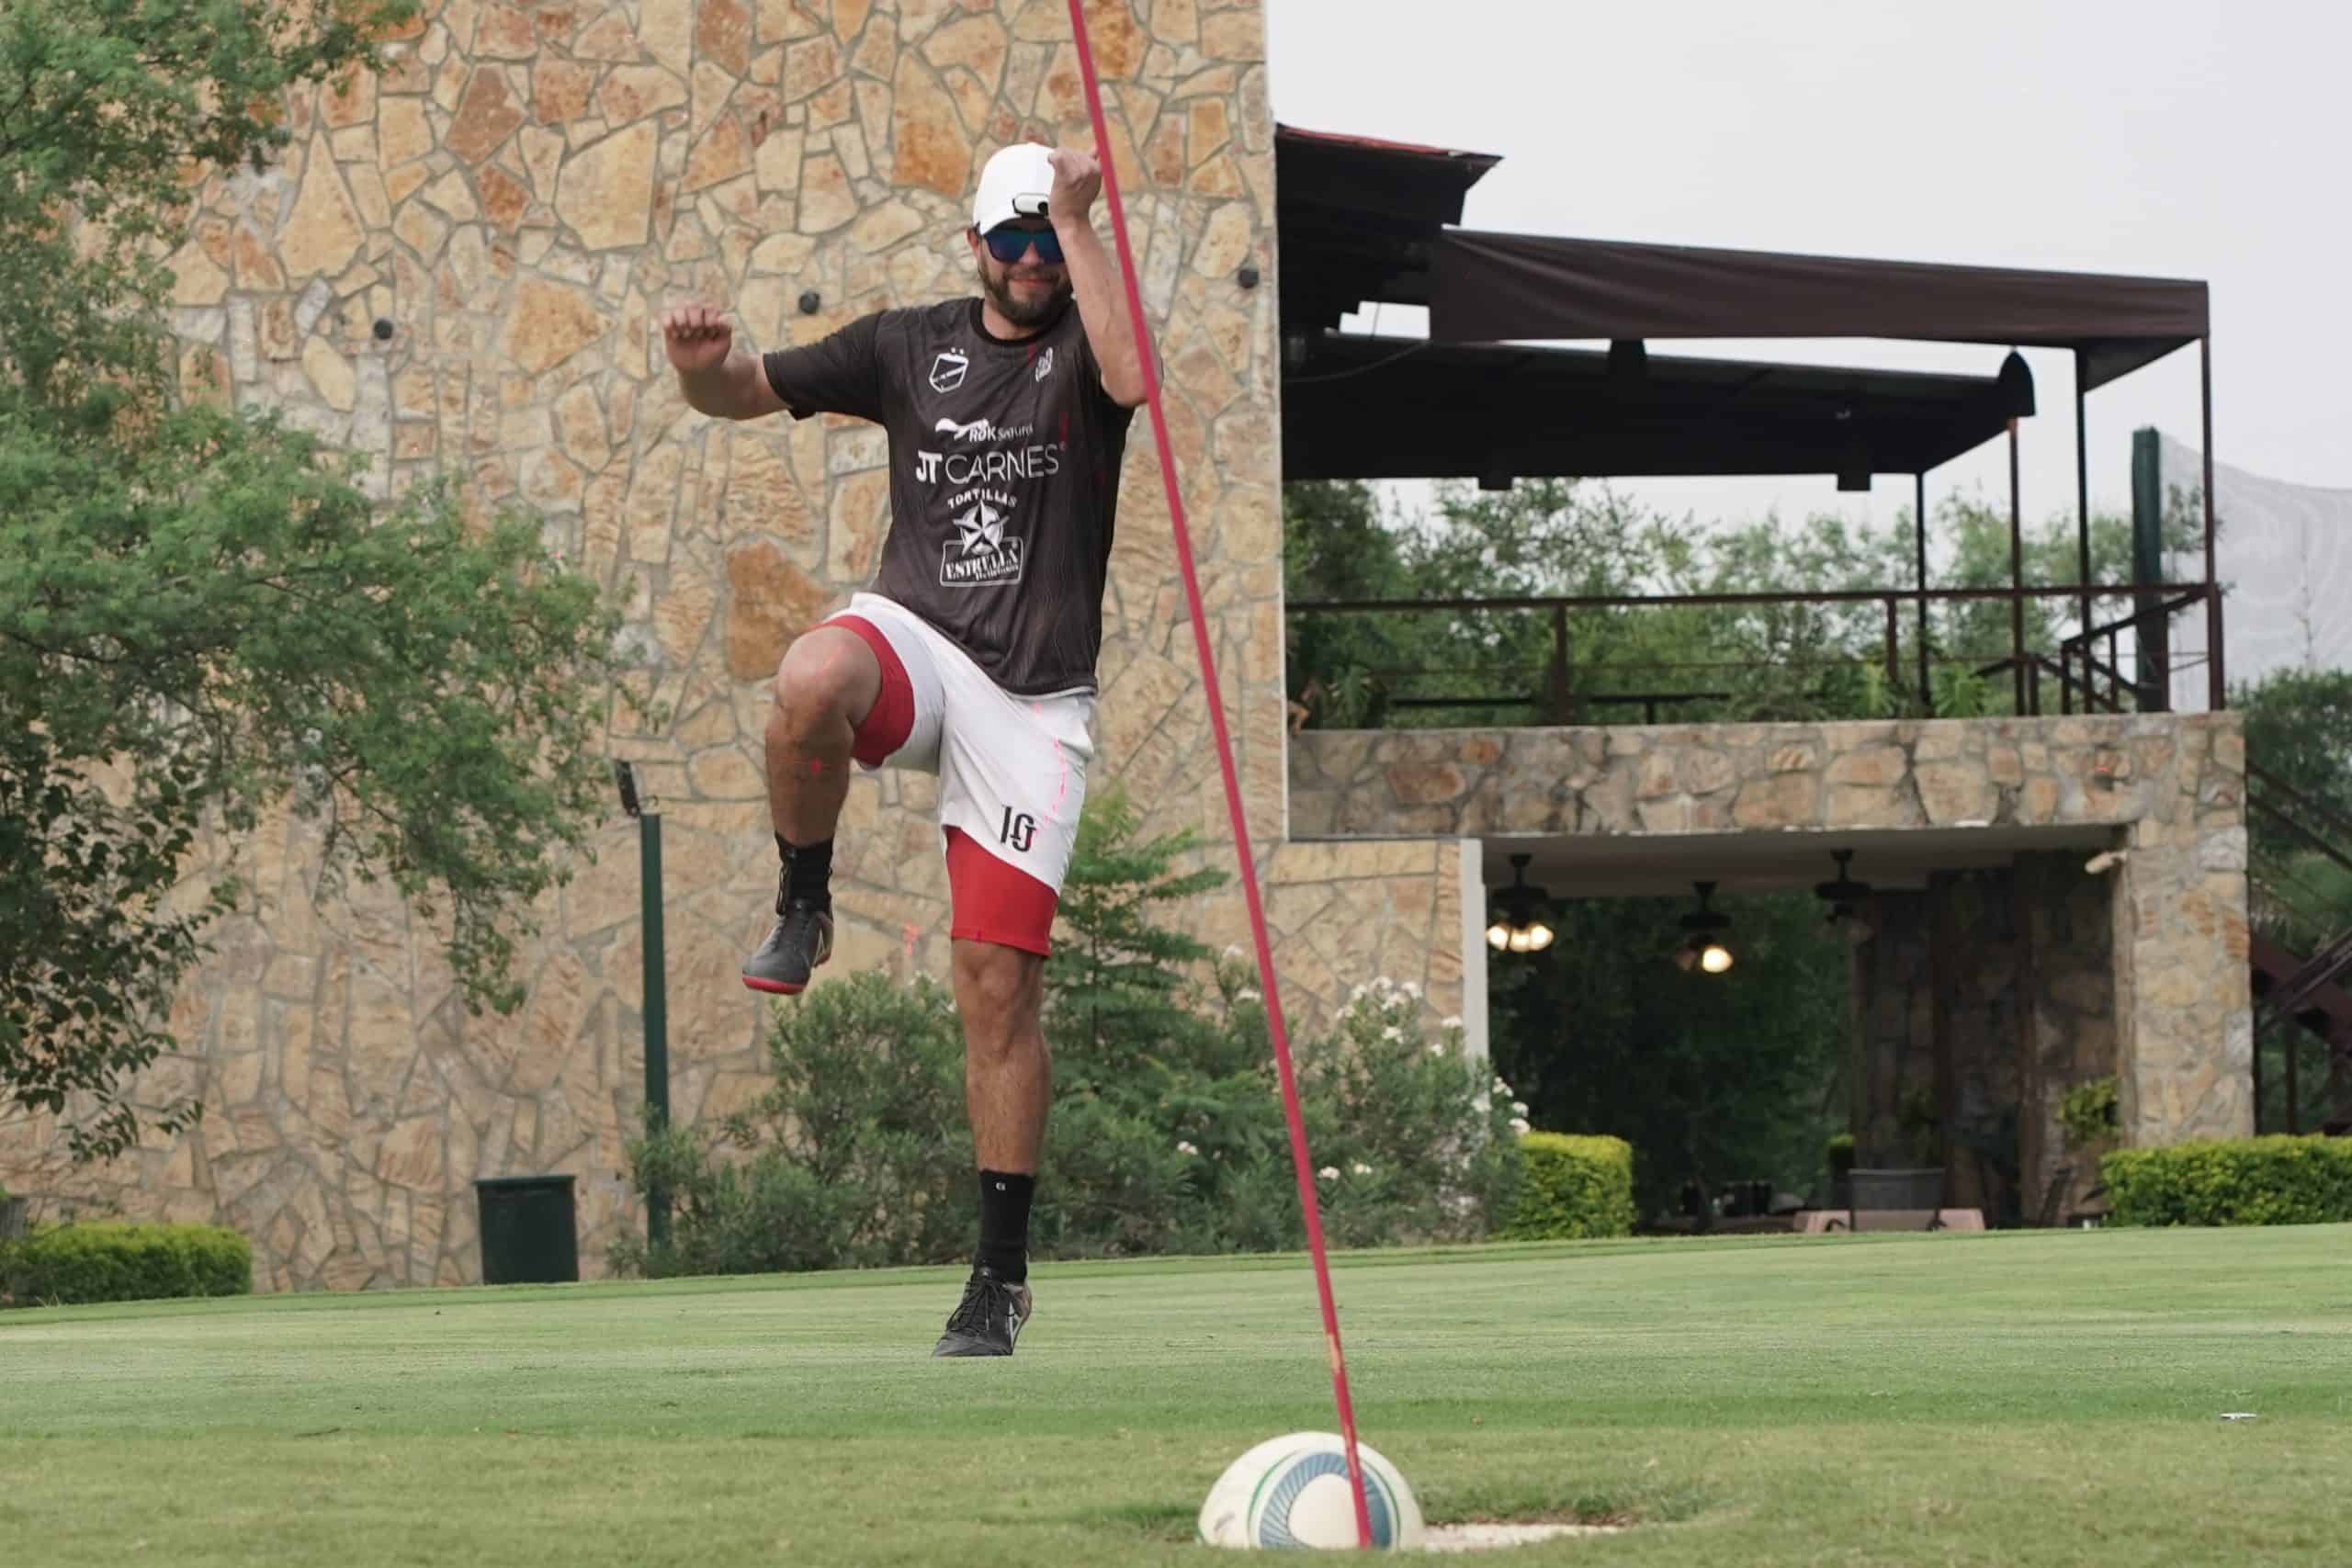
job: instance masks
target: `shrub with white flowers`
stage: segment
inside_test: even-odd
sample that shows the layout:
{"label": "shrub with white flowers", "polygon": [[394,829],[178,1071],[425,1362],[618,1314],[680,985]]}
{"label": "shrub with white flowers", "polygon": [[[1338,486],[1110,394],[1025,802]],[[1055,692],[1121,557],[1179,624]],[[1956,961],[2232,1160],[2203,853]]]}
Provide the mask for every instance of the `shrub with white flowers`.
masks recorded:
{"label": "shrub with white flowers", "polygon": [[1359,990],[1333,1030],[1300,1048],[1300,1077],[1311,1147],[1349,1173],[1349,1179],[1325,1190],[1326,1231],[1341,1245],[1469,1239],[1483,1235],[1508,1213],[1518,1178],[1520,1153],[1502,1105],[1480,1089],[1487,1076],[1483,1066],[1461,1054],[1459,1027],[1447,1027],[1434,1039],[1418,986],[1378,976]]}

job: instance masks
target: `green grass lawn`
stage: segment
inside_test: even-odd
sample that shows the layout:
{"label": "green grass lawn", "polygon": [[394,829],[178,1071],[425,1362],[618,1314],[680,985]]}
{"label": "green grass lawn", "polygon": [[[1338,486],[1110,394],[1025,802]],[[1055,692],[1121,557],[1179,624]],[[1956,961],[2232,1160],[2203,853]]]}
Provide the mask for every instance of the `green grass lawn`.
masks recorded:
{"label": "green grass lawn", "polygon": [[[1332,1424],[1311,1278],[1298,1258],[1041,1267],[1038,1316],[1012,1360],[933,1362],[925,1354],[957,1289],[954,1270],[199,1303],[0,1314],[0,1564],[605,1565],[1200,1562],[1193,1513],[1224,1463],[1259,1438]],[[1501,1553],[1502,1562],[1614,1564],[2344,1562],[2352,1553],[2342,1502],[2352,1468],[2352,1226],[2250,1231],[2055,1233],[1527,1247],[1344,1257],[1335,1271],[1363,1434],[1405,1469],[1432,1520],[1587,1517],[1644,1527]]]}

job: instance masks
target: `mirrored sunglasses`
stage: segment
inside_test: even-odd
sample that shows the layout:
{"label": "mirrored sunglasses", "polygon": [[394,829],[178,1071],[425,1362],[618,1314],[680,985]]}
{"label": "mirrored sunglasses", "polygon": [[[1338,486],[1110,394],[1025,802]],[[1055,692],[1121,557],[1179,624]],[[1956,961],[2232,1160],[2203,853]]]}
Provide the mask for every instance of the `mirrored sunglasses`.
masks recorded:
{"label": "mirrored sunglasses", "polygon": [[1033,229],[1001,225],[988,231],[983,237],[989,253],[998,262],[1009,265],[1019,262],[1034,243],[1041,263],[1058,265],[1064,259],[1057,234],[1051,228]]}

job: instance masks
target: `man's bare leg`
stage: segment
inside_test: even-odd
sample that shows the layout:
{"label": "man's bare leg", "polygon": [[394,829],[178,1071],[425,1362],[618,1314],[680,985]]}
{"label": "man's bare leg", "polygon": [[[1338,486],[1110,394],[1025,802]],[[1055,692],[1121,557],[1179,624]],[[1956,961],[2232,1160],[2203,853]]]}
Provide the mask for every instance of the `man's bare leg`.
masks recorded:
{"label": "man's bare leg", "polygon": [[1019,949],[960,939],[953,943],[953,986],[966,1036],[967,1111],[975,1142],[976,1163],[983,1170],[1035,1177],[1050,1100],[1050,1057],[1040,1022],[1044,958]]}
{"label": "man's bare leg", "polygon": [[859,635],[838,626],[818,626],[794,641],[779,665],[764,738],[767,789],[774,829],[780,839],[797,846],[831,840],[847,793],[854,732],[879,695],[882,675],[878,660]]}
{"label": "man's bare leg", "polygon": [[793,642],[779,665],[765,739],[766,780],[773,824],[784,866],[774,929],[742,969],[746,986],[773,994],[794,995],[805,987],[811,971],[831,954],[832,921],[829,882],[834,829],[847,794],[854,728],[871,711],[881,690],[882,673],[876,656],[858,635],[838,626],[819,626]]}
{"label": "man's bare leg", "polygon": [[974,1276],[934,1352],[935,1356],[1009,1355],[1032,1306],[1025,1276],[1028,1220],[1050,1098],[1050,1058],[1041,1025],[1043,957],[1019,949],[960,939],[953,943],[953,983],[966,1037],[967,1108],[979,1170],[981,1233]]}

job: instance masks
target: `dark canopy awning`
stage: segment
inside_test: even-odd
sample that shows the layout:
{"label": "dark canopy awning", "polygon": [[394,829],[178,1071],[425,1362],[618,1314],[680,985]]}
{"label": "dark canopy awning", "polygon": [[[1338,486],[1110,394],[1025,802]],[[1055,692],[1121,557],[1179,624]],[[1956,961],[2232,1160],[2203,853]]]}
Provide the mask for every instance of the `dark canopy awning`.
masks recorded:
{"label": "dark canopy awning", "polygon": [[2195,281],[1883,261],[1498,233],[1454,230],[1434,241],[1430,269],[1431,336],[1458,343],[1575,339],[1874,337],[2067,348],[2080,352],[2083,385],[2096,388],[2199,338],[2208,331],[2208,288]]}
{"label": "dark canopy awning", "polygon": [[2012,405],[1996,378],[1651,355],[1639,362],[1590,350],[1453,344],[1324,333],[1311,342],[1305,363],[1284,378],[1282,409],[1284,477],[1289,479],[1921,473],[2000,434]]}
{"label": "dark canopy awning", "polygon": [[1280,312],[1285,332],[1328,330],[1364,301],[1424,302],[1430,243],[1446,225],[1461,222],[1465,193],[1499,161],[1496,157],[1435,147],[1308,131],[1283,125],[1275,133]]}

